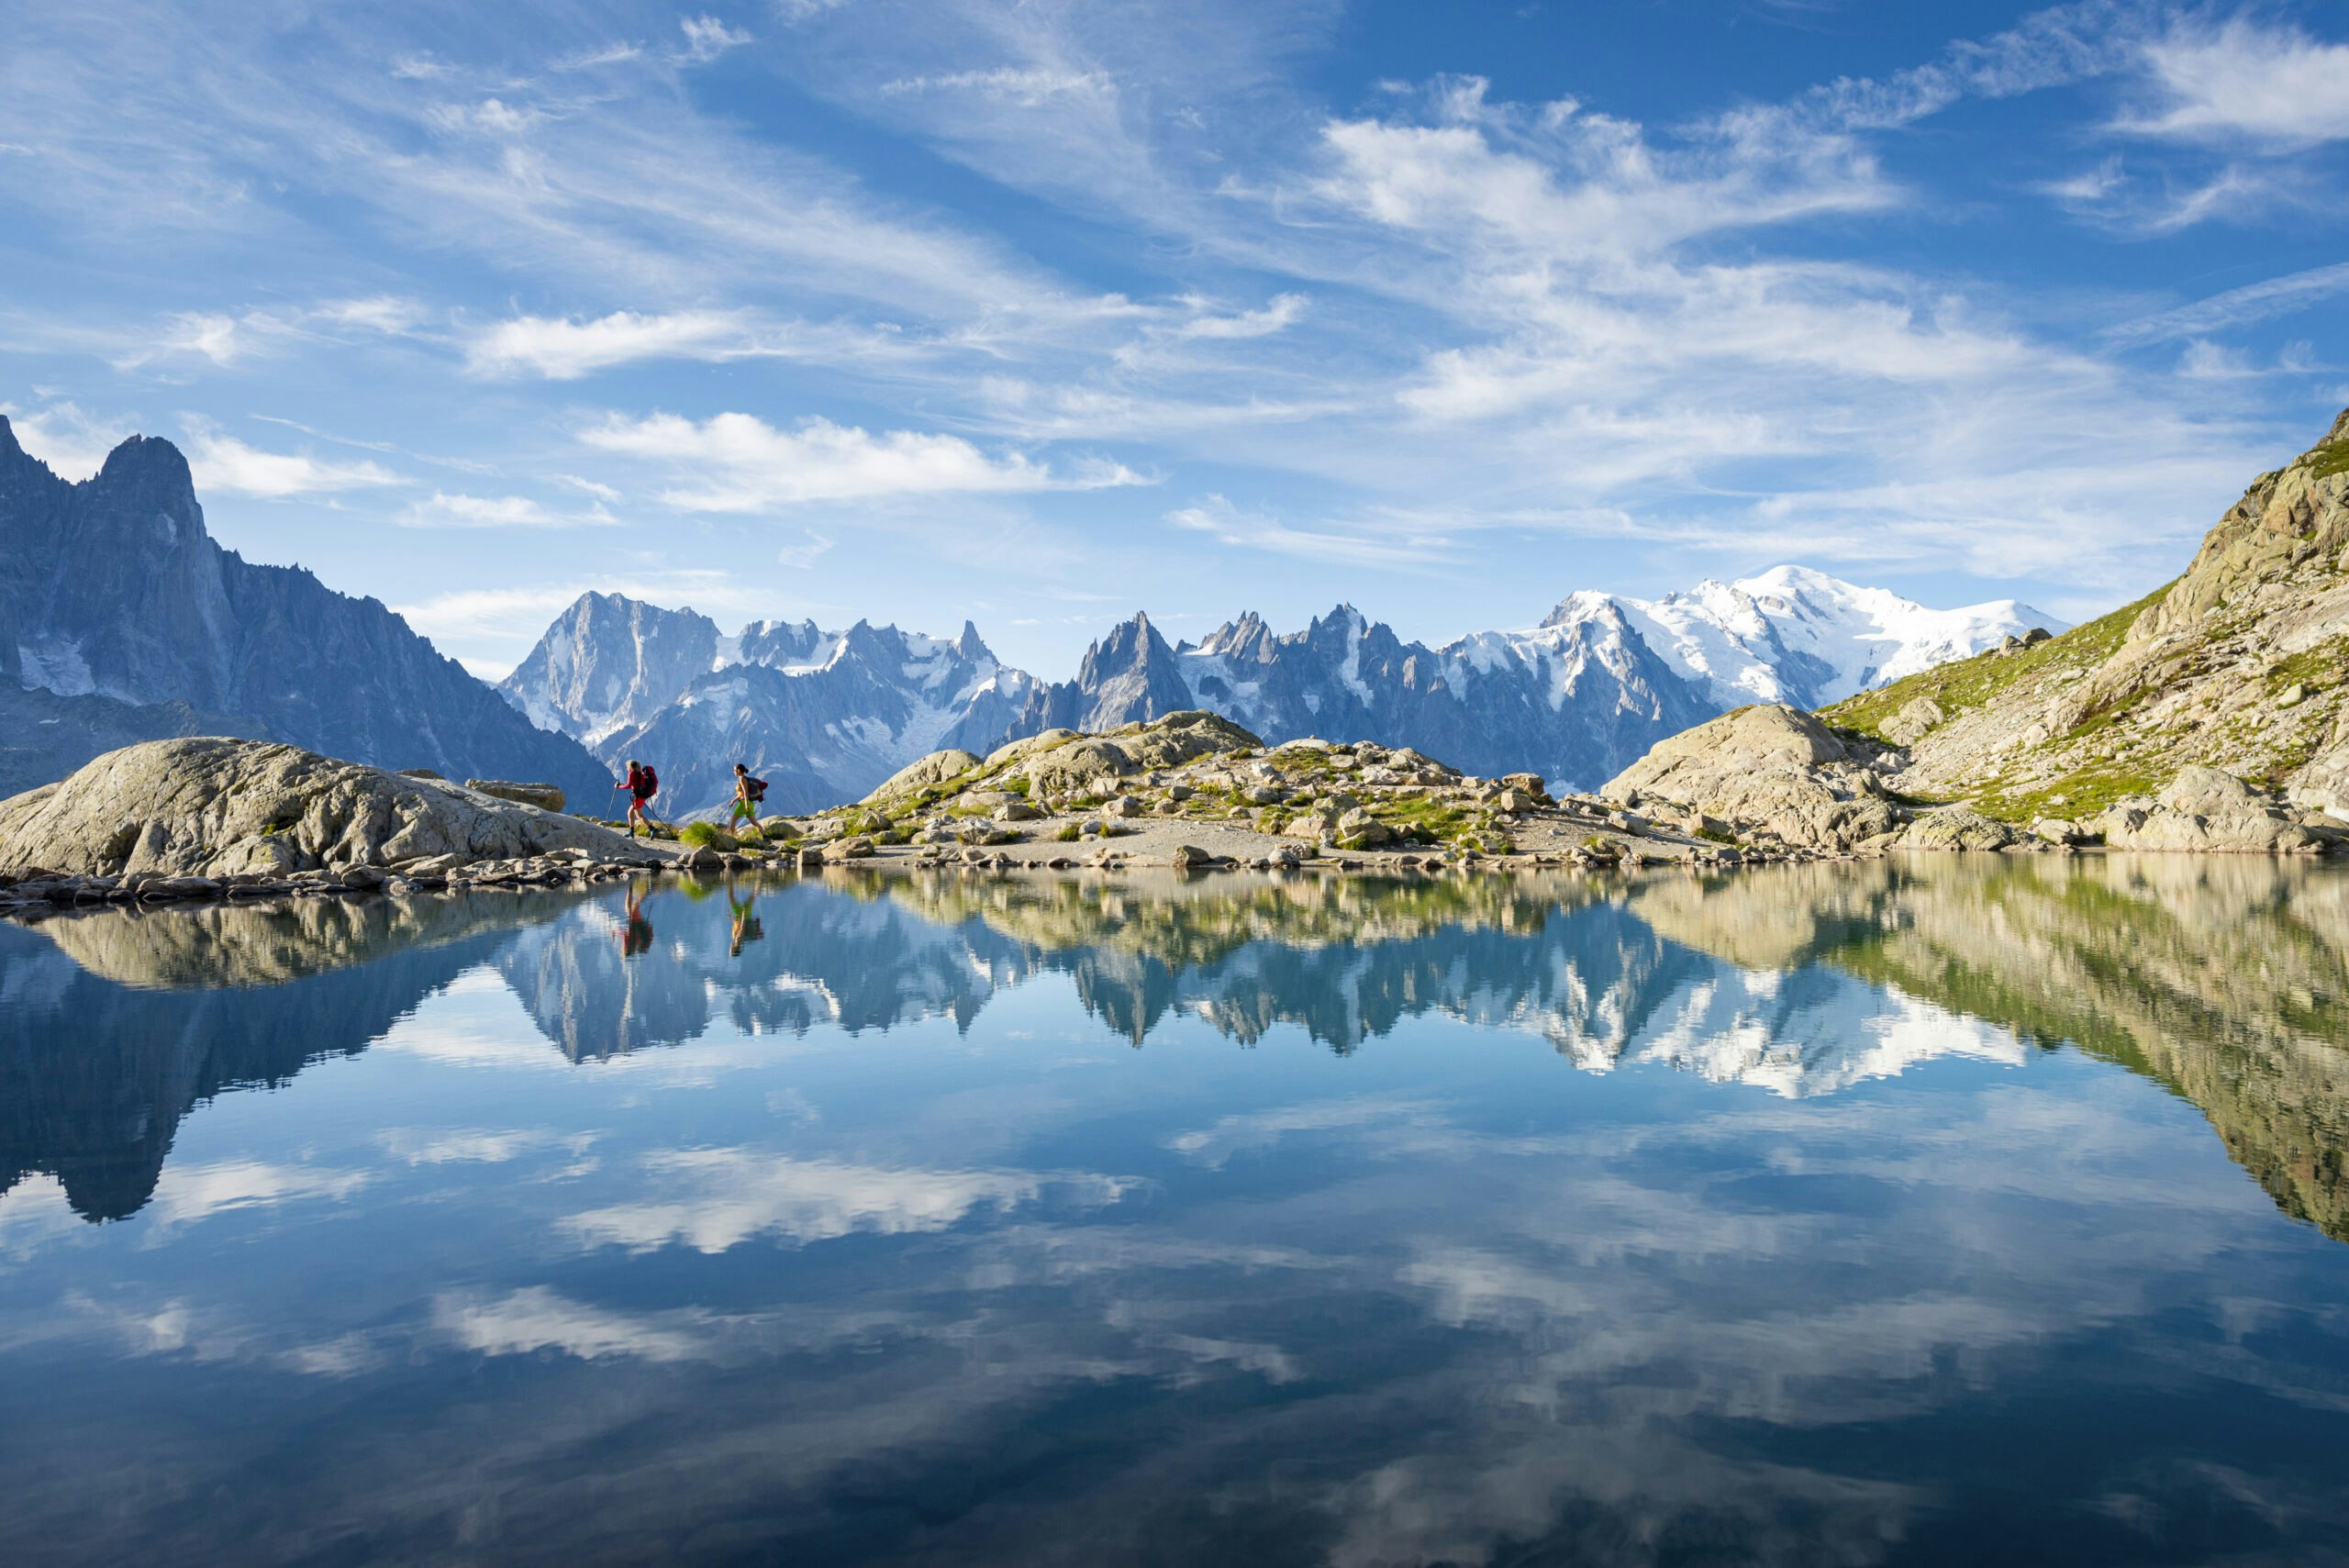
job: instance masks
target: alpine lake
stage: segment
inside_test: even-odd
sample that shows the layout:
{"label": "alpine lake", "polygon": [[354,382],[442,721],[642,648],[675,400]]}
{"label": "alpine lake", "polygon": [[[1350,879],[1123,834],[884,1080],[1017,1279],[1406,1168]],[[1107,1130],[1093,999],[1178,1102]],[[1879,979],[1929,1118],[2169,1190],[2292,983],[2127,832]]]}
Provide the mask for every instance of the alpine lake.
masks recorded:
{"label": "alpine lake", "polygon": [[855,874],[65,914],[0,929],[0,1558],[11,1564],[2082,1564],[2349,1562],[2349,867],[2259,858],[1944,855],[1731,872],[1498,877]]}

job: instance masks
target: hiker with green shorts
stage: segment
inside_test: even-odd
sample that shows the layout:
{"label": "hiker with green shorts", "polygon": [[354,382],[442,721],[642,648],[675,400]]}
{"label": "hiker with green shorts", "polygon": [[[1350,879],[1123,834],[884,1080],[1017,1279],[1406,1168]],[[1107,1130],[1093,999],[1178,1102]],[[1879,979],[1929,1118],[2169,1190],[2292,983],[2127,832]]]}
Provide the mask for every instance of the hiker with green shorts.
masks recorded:
{"label": "hiker with green shorts", "polygon": [[751,775],[746,765],[738,762],[734,766],[736,789],[729,821],[729,831],[736,822],[747,821],[751,830],[756,831],[763,840],[767,836],[759,822],[760,808],[768,786],[765,780]]}

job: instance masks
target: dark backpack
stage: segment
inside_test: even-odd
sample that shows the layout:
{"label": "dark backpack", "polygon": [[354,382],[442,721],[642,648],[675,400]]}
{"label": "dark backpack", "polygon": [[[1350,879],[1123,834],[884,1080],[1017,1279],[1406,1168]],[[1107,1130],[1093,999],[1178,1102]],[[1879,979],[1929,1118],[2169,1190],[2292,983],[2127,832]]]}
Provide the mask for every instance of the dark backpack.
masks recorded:
{"label": "dark backpack", "polygon": [[746,780],[748,797],[752,803],[763,803],[768,785],[767,781],[755,777],[751,777]]}
{"label": "dark backpack", "polygon": [[640,789],[643,796],[648,799],[657,795],[659,788],[658,774],[653,767],[647,765],[640,770]]}

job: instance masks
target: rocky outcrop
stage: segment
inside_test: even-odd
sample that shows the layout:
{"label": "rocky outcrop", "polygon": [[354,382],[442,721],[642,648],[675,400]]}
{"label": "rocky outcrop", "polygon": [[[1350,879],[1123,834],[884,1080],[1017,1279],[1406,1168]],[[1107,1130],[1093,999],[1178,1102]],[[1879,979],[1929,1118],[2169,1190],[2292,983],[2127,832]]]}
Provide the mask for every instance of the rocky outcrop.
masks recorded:
{"label": "rocky outcrop", "polygon": [[186,461],[170,441],[136,437],[117,447],[95,478],[68,484],[24,451],[0,417],[0,683],[39,689],[65,701],[39,718],[60,721],[30,749],[0,743],[0,794],[54,780],[117,744],[190,732],[262,736],[384,767],[429,766],[447,774],[549,780],[578,797],[610,787],[601,765],[573,740],[537,728],[379,602],[333,593],[303,569],[251,564],[209,538]]}
{"label": "rocky outcrop", "polygon": [[217,877],[354,868],[396,868],[426,862],[450,865],[573,851],[614,860],[643,858],[631,841],[596,824],[436,781],[408,777],[279,744],[214,738],[147,742],[101,756],[64,781],[0,802],[0,873],[21,875],[36,868],[76,876]]}
{"label": "rocky outcrop", "polygon": [[[2145,599],[2067,633],[1939,667],[1824,710],[1830,720],[1906,749],[1894,787],[1910,795],[1967,801],[1983,813],[2014,823],[2102,816],[2110,842],[2154,849],[2292,848],[2310,823],[2290,819],[2289,810],[2322,812],[2349,822],[2349,413],[2343,413],[2319,444],[2286,466],[2260,476],[2210,532],[2183,575]],[[2210,811],[2151,798],[2192,768],[2217,770],[2281,795],[2281,806],[2231,800]]]}
{"label": "rocky outcrop", "polygon": [[1665,805],[1680,815],[1718,819],[1743,836],[1774,839],[1785,844],[1843,849],[1881,840],[1900,827],[1901,813],[1884,794],[1876,769],[1878,750],[1846,741],[1809,714],[1781,705],[1742,708],[1662,741],[1601,789],[1601,797],[1636,809]]}
{"label": "rocky outcrop", "polygon": [[917,760],[889,777],[866,798],[874,800],[911,793],[941,784],[980,764],[982,760],[972,752],[958,749],[948,749],[930,753]]}
{"label": "rocky outcrop", "polygon": [[2336,830],[2305,825],[2287,806],[2231,774],[2208,767],[2188,766],[2154,799],[2134,798],[2117,803],[2090,824],[2115,849],[2268,853],[2318,852],[2341,837]]}

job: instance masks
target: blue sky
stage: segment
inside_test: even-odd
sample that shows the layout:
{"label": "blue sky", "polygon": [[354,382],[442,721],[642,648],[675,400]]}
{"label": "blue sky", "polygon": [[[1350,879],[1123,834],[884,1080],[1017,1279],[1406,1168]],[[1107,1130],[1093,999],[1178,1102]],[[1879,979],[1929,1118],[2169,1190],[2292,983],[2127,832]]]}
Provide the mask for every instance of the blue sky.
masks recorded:
{"label": "blue sky", "polygon": [[1284,630],[1344,598],[1418,638],[1530,623],[1578,587],[1652,594],[1792,559],[1943,605],[2010,595],[2080,617],[2165,580],[2252,476],[2307,447],[2349,396],[2349,22],[2340,6],[1929,5],[1838,0],[1618,0],[1531,5],[769,0],[747,6],[37,5],[0,6],[0,400],[29,448],[76,478],[131,430],[179,440],[223,541],[391,604],[478,672],[500,673],[580,590],[611,588],[716,616],[884,621],[951,634],[968,617],[1006,658],[1057,677],[1098,630],[1139,606],[1180,636],[1253,607]]}

